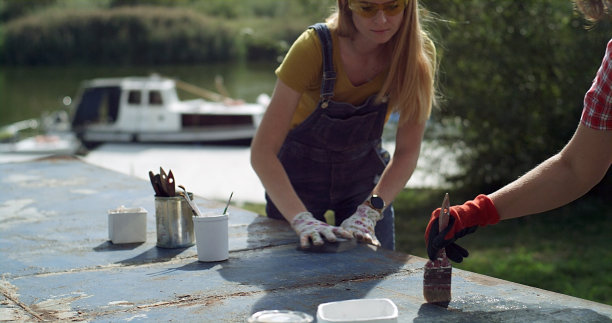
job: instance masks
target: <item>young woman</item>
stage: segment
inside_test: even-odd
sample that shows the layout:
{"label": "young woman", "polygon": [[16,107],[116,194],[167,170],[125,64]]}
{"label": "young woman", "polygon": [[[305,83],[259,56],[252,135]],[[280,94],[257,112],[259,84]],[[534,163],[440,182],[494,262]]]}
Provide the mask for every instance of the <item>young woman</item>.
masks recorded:
{"label": "young woman", "polygon": [[[539,213],[562,206],[584,195],[604,177],[612,162],[612,40],[608,43],[604,58],[591,87],[585,95],[582,116],[575,133],[571,139],[561,151],[513,182],[488,196],[482,194],[460,206],[454,206],[450,208],[451,218],[446,230],[440,233],[437,229],[438,224],[439,209],[433,212],[425,236],[429,257],[433,260],[439,249],[446,247],[446,253],[452,261],[460,262],[468,255],[467,251],[453,242],[458,238],[475,231],[477,227],[494,224],[502,220]],[[611,0],[575,0],[576,8],[583,13],[586,18],[594,22],[608,16],[608,10],[612,5]]]}
{"label": "young woman", "polygon": [[[271,101],[252,143],[251,163],[266,190],[267,216],[287,220],[299,236],[301,247],[324,244],[323,238],[334,242],[337,237],[354,238],[394,250],[394,213],[390,203],[405,186],[416,166],[425,125],[435,99],[436,54],[434,45],[421,26],[418,0],[338,0],[336,12],[323,24],[317,24],[308,29],[296,40],[276,73],[278,78]],[[393,110],[399,113],[400,120],[396,135],[396,148],[392,158],[381,147],[381,137],[384,124]],[[328,225],[323,215],[330,209],[335,213],[335,225]]]}

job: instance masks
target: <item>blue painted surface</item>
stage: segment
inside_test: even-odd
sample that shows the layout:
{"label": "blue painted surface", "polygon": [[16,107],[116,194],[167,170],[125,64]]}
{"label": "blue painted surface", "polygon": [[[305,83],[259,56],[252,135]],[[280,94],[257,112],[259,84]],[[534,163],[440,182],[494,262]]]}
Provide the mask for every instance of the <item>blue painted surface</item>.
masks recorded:
{"label": "blue painted surface", "polygon": [[[460,270],[453,269],[453,299],[448,309],[423,303],[422,284],[424,259],[404,254],[378,250],[362,245],[355,249],[337,254],[306,253],[296,250],[296,237],[287,224],[234,208],[230,208],[230,259],[219,263],[199,263],[195,247],[180,249],[162,249],[155,246],[156,241],[153,191],[148,182],[92,166],[75,159],[57,159],[0,165],[0,272],[3,276],[0,287],[6,300],[0,306],[0,322],[10,312],[35,321],[36,316],[52,320],[60,318],[96,322],[138,321],[223,322],[243,322],[255,311],[270,309],[286,309],[302,311],[315,316],[318,303],[359,298],[389,298],[397,305],[400,313],[399,322],[612,322],[612,307]],[[108,242],[107,211],[121,205],[129,207],[141,206],[148,210],[147,241],[141,244],[115,245]],[[222,204],[195,197],[201,208],[222,209]]]}

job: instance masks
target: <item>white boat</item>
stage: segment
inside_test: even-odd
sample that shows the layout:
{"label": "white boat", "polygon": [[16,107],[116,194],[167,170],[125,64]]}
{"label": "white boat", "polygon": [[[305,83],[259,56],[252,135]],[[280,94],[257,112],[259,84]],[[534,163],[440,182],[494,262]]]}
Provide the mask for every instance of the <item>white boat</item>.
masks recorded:
{"label": "white boat", "polygon": [[0,128],[0,153],[5,154],[20,154],[43,155],[55,154],[64,155],[77,153],[81,147],[80,142],[69,129],[68,112],[61,110],[49,114],[45,114],[39,119],[30,119],[17,122]]}
{"label": "white boat", "polygon": [[147,77],[100,78],[83,82],[71,118],[71,129],[86,147],[107,142],[161,142],[165,143],[206,142],[231,142],[248,143],[254,135],[269,101],[269,96],[261,94],[256,103],[247,103],[227,98],[212,92],[204,93],[217,101],[200,99],[181,101],[177,94],[177,83],[182,85],[184,90],[201,93],[207,91],[174,79],[154,75]]}
{"label": "white boat", "polygon": [[13,142],[4,142],[0,143],[0,153],[5,154],[19,154],[60,155],[71,155],[77,153],[80,148],[80,143],[71,133],[67,132],[68,133],[44,134],[32,136]]}

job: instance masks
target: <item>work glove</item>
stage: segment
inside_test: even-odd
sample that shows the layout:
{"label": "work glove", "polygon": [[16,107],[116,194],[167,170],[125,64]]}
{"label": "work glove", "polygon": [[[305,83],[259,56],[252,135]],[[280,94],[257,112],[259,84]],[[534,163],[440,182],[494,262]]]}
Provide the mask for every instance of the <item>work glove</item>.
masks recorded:
{"label": "work glove", "polygon": [[350,232],[354,238],[360,241],[368,243],[377,246],[382,246],[375,235],[375,228],[376,222],[382,218],[381,213],[364,204],[360,204],[357,208],[356,212],[348,218],[343,221],[340,226]]}
{"label": "work glove", "polygon": [[330,225],[324,222],[318,220],[309,212],[302,212],[295,216],[291,222],[291,226],[300,238],[300,245],[303,250],[310,246],[310,239],[314,246],[322,246],[325,242],[322,237],[323,236],[328,242],[335,242],[338,236],[345,238],[351,238],[352,236],[349,232],[339,227]]}
{"label": "work glove", "polygon": [[454,206],[450,207],[450,215],[447,227],[440,233],[439,228],[438,220],[440,213],[440,207],[433,212],[425,233],[425,239],[429,258],[434,261],[439,250],[445,247],[448,258],[458,263],[462,262],[463,258],[469,255],[468,251],[455,243],[456,240],[468,234],[475,232],[478,226],[483,226],[495,224],[500,221],[499,215],[493,203],[488,196],[482,194],[477,196],[474,200],[468,201],[462,205]]}

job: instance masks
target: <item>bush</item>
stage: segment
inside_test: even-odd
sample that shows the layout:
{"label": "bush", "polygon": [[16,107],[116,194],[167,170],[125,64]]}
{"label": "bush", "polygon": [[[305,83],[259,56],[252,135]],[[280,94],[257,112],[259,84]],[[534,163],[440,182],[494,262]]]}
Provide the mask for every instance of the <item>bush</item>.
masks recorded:
{"label": "bush", "polygon": [[156,7],[123,7],[109,10],[79,11],[72,10],[60,11],[54,10],[12,21],[6,25],[3,62],[7,64],[25,64],[30,65],[53,64],[157,64],[171,63],[176,64],[218,61],[236,58],[237,52],[233,40],[235,31],[220,20],[194,13],[186,9],[176,9]]}
{"label": "bush", "polygon": [[295,3],[281,0],[265,0],[250,2],[231,0],[212,0],[204,2],[185,0],[180,1],[162,0],[117,0],[89,3],[89,8],[82,2],[47,0],[43,3],[17,2],[11,0],[12,6],[0,6],[0,15],[6,23],[5,48],[0,50],[0,63],[15,65],[98,64],[144,64],[161,63],[176,64],[224,61],[240,59],[273,61],[286,52],[289,46],[309,24],[320,21],[329,14],[334,0],[307,0]]}
{"label": "bush", "polygon": [[443,126],[443,130],[432,135],[450,147],[461,142],[465,148],[460,157],[461,175],[449,178],[454,183],[478,192],[491,191],[515,179],[560,150],[571,137],[580,119],[584,94],[590,86],[603,56],[610,33],[610,25],[602,23],[591,30],[585,30],[585,21],[575,14],[570,1],[544,0],[514,1],[451,0],[443,2],[429,1],[427,7],[440,16],[435,33],[440,44],[441,60],[441,81],[445,98],[442,109],[433,115]]}

